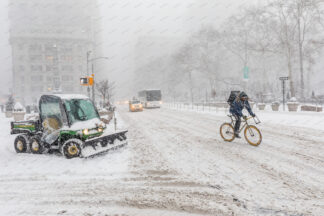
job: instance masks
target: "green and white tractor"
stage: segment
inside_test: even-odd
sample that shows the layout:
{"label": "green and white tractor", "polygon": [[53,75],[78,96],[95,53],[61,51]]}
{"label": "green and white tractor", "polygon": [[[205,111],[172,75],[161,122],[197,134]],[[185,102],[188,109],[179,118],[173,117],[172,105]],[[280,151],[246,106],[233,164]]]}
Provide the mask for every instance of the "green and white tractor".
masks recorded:
{"label": "green and white tractor", "polygon": [[52,95],[42,95],[39,101],[39,118],[36,120],[11,122],[11,134],[19,134],[14,141],[14,147],[17,153],[23,153],[30,152],[36,154],[41,154],[47,152],[53,152],[58,151],[68,159],[78,157],[90,157],[114,149],[127,145],[127,140],[126,136],[127,130],[113,130],[100,120],[100,117],[96,108],[92,102],[88,97],[81,95],[54,94]]}

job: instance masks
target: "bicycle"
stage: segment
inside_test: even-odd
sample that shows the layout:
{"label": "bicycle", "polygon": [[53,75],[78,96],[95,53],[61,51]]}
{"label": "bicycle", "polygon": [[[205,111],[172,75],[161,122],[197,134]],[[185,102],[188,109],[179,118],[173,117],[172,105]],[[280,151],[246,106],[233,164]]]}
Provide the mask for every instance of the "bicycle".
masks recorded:
{"label": "bicycle", "polygon": [[[243,118],[243,120],[241,126],[239,130],[239,134],[244,128],[244,136],[246,140],[249,144],[253,146],[257,146],[261,144],[262,140],[262,135],[259,129],[255,126],[248,123],[248,120],[252,118],[254,119],[255,124],[257,124],[261,123],[261,122],[258,117],[254,117],[250,116],[251,117]],[[223,123],[220,128],[220,132],[221,136],[224,140],[224,141],[231,142],[235,139],[234,126],[236,121],[233,115],[228,115],[231,119],[231,123]]]}

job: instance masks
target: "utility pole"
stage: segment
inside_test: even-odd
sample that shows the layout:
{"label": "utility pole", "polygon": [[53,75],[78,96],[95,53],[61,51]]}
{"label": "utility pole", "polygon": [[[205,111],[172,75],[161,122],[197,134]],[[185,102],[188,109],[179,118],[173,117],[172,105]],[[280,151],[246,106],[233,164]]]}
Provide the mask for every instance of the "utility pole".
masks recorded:
{"label": "utility pole", "polygon": [[285,81],[286,81],[290,78],[288,77],[281,77],[278,79],[282,81],[282,85],[283,99],[283,111],[285,111]]}
{"label": "utility pole", "polygon": [[[92,99],[94,104],[95,102],[95,89],[94,72],[94,66],[93,62],[100,59],[104,59],[108,60],[110,58],[106,57],[100,57],[89,59],[89,58],[91,51],[88,51],[87,54],[87,77],[89,77],[89,62],[91,62],[91,76],[93,80],[92,89]],[[90,88],[88,84],[87,89],[89,99],[90,97]]]}
{"label": "utility pole", "polygon": [[[91,51],[88,51],[87,54],[87,76],[89,76],[89,60],[90,62],[89,58]],[[90,97],[90,88],[91,87],[87,86],[87,91],[89,99]]]}
{"label": "utility pole", "polygon": [[95,87],[94,72],[94,65],[92,62],[92,74],[91,75],[93,79],[92,92],[92,98],[94,105],[95,103]]}

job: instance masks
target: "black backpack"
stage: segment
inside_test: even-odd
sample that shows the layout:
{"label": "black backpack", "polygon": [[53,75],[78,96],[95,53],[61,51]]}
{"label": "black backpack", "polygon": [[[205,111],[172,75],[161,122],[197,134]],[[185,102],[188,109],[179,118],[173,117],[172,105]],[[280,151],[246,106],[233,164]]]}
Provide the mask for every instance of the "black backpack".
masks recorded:
{"label": "black backpack", "polygon": [[227,102],[231,107],[233,103],[238,96],[239,96],[240,92],[241,91],[231,91],[230,95],[227,101]]}

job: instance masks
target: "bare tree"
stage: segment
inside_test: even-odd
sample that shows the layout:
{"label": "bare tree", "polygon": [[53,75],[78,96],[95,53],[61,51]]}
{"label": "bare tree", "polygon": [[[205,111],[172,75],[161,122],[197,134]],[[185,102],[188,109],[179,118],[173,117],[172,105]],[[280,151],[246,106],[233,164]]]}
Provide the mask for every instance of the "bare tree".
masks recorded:
{"label": "bare tree", "polygon": [[109,82],[109,80],[104,80],[102,81],[101,81],[96,84],[96,88],[102,98],[104,106],[108,101],[110,103],[112,98],[114,94],[115,83],[113,82]]}
{"label": "bare tree", "polygon": [[296,41],[296,32],[297,30],[296,25],[294,22],[293,15],[291,14],[288,1],[280,0],[275,0],[268,5],[268,12],[272,17],[276,23],[276,28],[273,29],[277,36],[280,42],[280,46],[286,58],[289,80],[291,97],[296,97],[295,82],[295,75],[293,72],[293,61],[295,56],[296,50],[295,46],[294,41]]}
{"label": "bare tree", "polygon": [[273,76],[273,68],[276,66],[269,67],[269,63],[276,64],[273,61],[277,54],[280,50],[278,47],[279,41],[274,33],[272,29],[276,27],[273,21],[271,16],[267,13],[266,8],[253,6],[243,10],[244,18],[241,22],[245,22],[245,26],[249,31],[249,37],[248,42],[246,47],[249,51],[250,56],[250,60],[249,64],[257,71],[252,78],[252,85],[254,85],[253,89],[260,90],[260,94],[271,92],[271,90],[273,83],[271,80]]}
{"label": "bare tree", "polygon": [[290,79],[290,85],[291,97],[296,97],[296,83],[297,77],[293,70],[292,66],[294,61],[299,61],[300,85],[300,92],[301,97],[304,97],[305,83],[304,78],[305,74],[304,65],[306,63],[311,64],[313,63],[311,55],[316,53],[319,48],[323,46],[322,41],[323,39],[322,32],[318,30],[321,26],[323,13],[321,3],[322,5],[322,0],[273,0],[268,6],[268,11],[272,17],[278,24],[278,28],[274,28],[281,42],[281,45],[287,59],[288,72]]}
{"label": "bare tree", "polygon": [[[240,70],[238,70],[243,72],[243,69],[249,69],[250,67],[249,63],[251,56],[251,50],[249,49],[251,42],[251,35],[252,33],[249,28],[249,24],[248,15],[244,13],[240,13],[230,17],[223,25],[223,33],[222,33],[224,44],[223,42],[223,46],[231,53],[239,59],[240,65]],[[244,82],[242,87],[246,90],[248,87],[246,82]],[[237,78],[241,76],[236,76],[238,81],[243,80]]]}
{"label": "bare tree", "polygon": [[197,63],[197,70],[202,73],[202,75],[207,77],[210,87],[211,92],[214,97],[217,95],[217,83],[219,80],[221,75],[220,66],[222,60],[223,54],[223,50],[219,44],[221,39],[218,32],[211,26],[206,26],[201,29],[195,34],[193,35],[192,39],[195,52],[199,61]]}
{"label": "bare tree", "polygon": [[[301,97],[304,97],[305,84],[304,79],[304,72],[305,54],[305,50],[311,48],[311,46],[316,49],[317,48],[312,46],[319,43],[314,43],[314,40],[320,40],[316,37],[319,28],[321,24],[321,16],[323,12],[321,8],[322,0],[296,0],[292,3],[294,18],[296,19],[298,32],[298,39],[297,41],[298,45],[299,63],[300,73],[300,77]],[[311,39],[312,43],[309,43],[310,41]]]}
{"label": "bare tree", "polygon": [[194,47],[191,43],[187,43],[182,47],[180,49],[176,55],[175,54],[175,59],[179,67],[182,71],[182,73],[186,75],[188,80],[188,84],[190,95],[191,101],[193,104],[194,100],[193,90],[194,88],[194,82],[192,74],[193,74],[197,67],[196,63],[197,59],[195,56]]}

